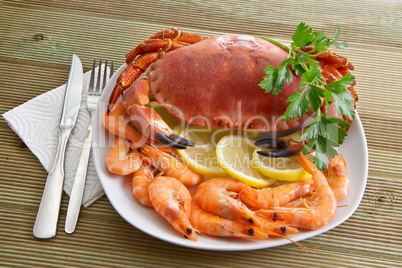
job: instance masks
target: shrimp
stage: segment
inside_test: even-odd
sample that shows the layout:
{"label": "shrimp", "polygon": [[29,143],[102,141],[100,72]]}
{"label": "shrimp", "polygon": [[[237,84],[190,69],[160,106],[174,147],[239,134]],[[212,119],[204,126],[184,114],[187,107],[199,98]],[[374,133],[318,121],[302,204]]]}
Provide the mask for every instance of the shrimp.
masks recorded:
{"label": "shrimp", "polygon": [[[338,202],[344,198],[347,195],[350,184],[347,174],[347,170],[345,161],[341,155],[337,154],[335,158],[329,159],[329,167],[326,172],[329,185],[333,191],[337,201]],[[297,199],[284,205],[286,207],[299,207],[304,206],[305,208],[314,197],[310,197]]]}
{"label": "shrimp", "polygon": [[106,158],[106,165],[109,171],[115,174],[122,175],[127,175],[133,173],[138,170],[141,165],[142,161],[141,157],[138,153],[134,152],[130,152],[130,146],[128,141],[124,139],[120,138],[116,138],[114,146],[110,148]]}
{"label": "shrimp", "polygon": [[154,175],[149,166],[144,162],[140,168],[135,172],[132,181],[132,188],[134,196],[135,196],[140,203],[144,205],[149,207],[153,207],[150,199],[149,194],[148,188],[150,183],[154,178]]}
{"label": "shrimp", "polygon": [[302,199],[301,204],[305,207],[275,207],[271,209],[258,211],[257,214],[265,218],[281,221],[291,226],[296,227],[313,230],[317,229],[329,223],[336,211],[337,205],[335,196],[331,188],[328,183],[327,179],[323,173],[315,167],[313,163],[302,154],[298,159],[298,161],[306,171],[313,175],[312,179],[313,179],[315,186],[315,190],[312,194],[312,196],[307,199]]}
{"label": "shrimp", "polygon": [[192,206],[191,211],[190,222],[200,233],[208,235],[226,237],[239,237],[246,238],[267,239],[268,235],[260,228],[255,226],[250,226],[250,224],[239,223],[228,219],[223,218],[219,216],[208,212],[202,209],[197,203],[194,199],[194,193],[193,195]]}
{"label": "shrimp", "polygon": [[178,231],[182,233],[185,237],[195,241],[198,239],[194,229],[189,220],[191,212],[191,195],[188,189],[179,181],[173,177],[159,176],[154,179],[150,184],[148,188],[151,202],[156,211],[161,215]]}
{"label": "shrimp", "polygon": [[162,172],[165,176],[169,176],[173,177],[177,179],[185,185],[190,186],[198,184],[203,178],[204,176],[192,170],[186,165],[182,162],[171,155],[163,152],[154,147],[148,145],[144,145],[136,149],[142,155],[157,169]]}
{"label": "shrimp", "polygon": [[148,140],[147,137],[138,132],[131,124],[126,114],[126,109],[121,102],[117,102],[113,107],[108,115],[105,111],[103,118],[103,124],[106,129],[113,134],[121,138],[124,138],[132,142],[137,147],[149,141]]}
{"label": "shrimp", "polygon": [[247,204],[255,208],[268,209],[268,208],[281,206],[299,197],[309,194],[312,188],[313,184],[313,179],[308,179],[306,180],[298,181],[285,184],[275,187],[259,189],[248,188],[241,192],[240,199]]}
{"label": "shrimp", "polygon": [[334,157],[336,158],[329,159],[329,167],[327,172],[328,174],[328,182],[332,189],[338,202],[344,198],[348,193],[350,183],[347,172],[346,163],[342,155],[338,154]]}
{"label": "shrimp", "polygon": [[217,178],[208,180],[200,184],[194,197],[197,203],[200,207],[208,212],[218,215],[224,218],[238,222],[249,223],[259,226],[260,222],[254,214],[254,212],[249,209],[238,199],[236,199],[241,192],[250,187],[251,187],[237,180],[220,178]]}
{"label": "shrimp", "polygon": [[294,234],[298,232],[299,231],[295,228],[283,223],[284,222],[276,222],[272,220],[268,220],[263,218],[261,218],[257,215],[258,218],[260,219],[261,225],[262,230],[271,236],[279,236],[288,239],[285,235],[290,234]]}

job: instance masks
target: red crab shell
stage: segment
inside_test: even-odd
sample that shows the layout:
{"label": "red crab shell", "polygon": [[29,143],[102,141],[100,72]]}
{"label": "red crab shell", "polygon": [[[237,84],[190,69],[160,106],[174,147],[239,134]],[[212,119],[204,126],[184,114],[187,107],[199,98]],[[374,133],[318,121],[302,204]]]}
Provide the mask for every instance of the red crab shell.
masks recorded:
{"label": "red crab shell", "polygon": [[207,126],[232,127],[238,129],[253,129],[266,132],[281,131],[293,128],[304,122],[311,114],[292,120],[282,121],[283,115],[289,103],[285,100],[293,93],[299,91],[300,77],[293,75],[293,82],[284,85],[282,93],[274,97],[271,93],[266,93],[258,85],[266,75],[264,69],[270,65],[278,67],[281,62],[287,58],[288,54],[285,50],[265,40],[244,35],[224,35],[210,38],[165,54],[151,66],[149,77],[151,91],[156,99],[165,109],[178,118],[194,125]]}

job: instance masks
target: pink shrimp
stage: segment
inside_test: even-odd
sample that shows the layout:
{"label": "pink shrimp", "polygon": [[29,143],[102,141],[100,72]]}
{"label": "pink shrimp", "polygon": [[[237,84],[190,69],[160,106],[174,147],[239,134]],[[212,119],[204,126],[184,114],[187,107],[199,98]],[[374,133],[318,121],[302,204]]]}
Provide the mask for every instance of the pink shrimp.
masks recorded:
{"label": "pink shrimp", "polygon": [[172,177],[158,176],[150,184],[148,188],[151,202],[156,211],[161,215],[178,231],[182,233],[185,237],[195,241],[198,239],[194,229],[189,220],[191,212],[191,195],[188,189],[178,180]]}
{"label": "pink shrimp", "polygon": [[329,159],[329,167],[327,173],[328,178],[328,182],[332,189],[338,202],[344,198],[348,193],[350,183],[346,166],[346,163],[342,155],[338,154],[334,157],[336,158]]}
{"label": "pink shrimp", "polygon": [[[341,155],[337,154],[334,158],[329,159],[329,166],[326,172],[327,175],[328,183],[333,191],[337,201],[338,202],[344,198],[347,195],[350,184],[348,177],[346,165],[345,161]],[[306,207],[310,201],[314,199],[314,196],[310,197],[297,199],[293,201],[283,205],[283,206],[288,207],[302,207],[302,206]]]}
{"label": "pink shrimp", "polygon": [[154,175],[152,171],[148,165],[144,161],[142,165],[134,174],[132,181],[132,188],[134,196],[135,196],[140,203],[146,206],[153,207],[149,196],[149,192],[148,188],[150,183],[154,178]]}
{"label": "pink shrimp", "polygon": [[197,229],[200,233],[208,235],[226,237],[239,237],[246,238],[267,239],[268,235],[260,228],[249,224],[241,223],[220,217],[220,216],[210,213],[204,210],[195,202],[193,193],[193,198],[191,212],[190,221],[193,227]]}
{"label": "pink shrimp", "polygon": [[329,223],[336,211],[337,205],[335,196],[331,188],[328,183],[327,179],[323,173],[315,167],[313,163],[302,154],[298,159],[299,162],[307,172],[313,175],[312,179],[313,179],[315,186],[315,190],[312,194],[312,196],[299,202],[303,207],[276,207],[266,210],[261,210],[257,213],[258,215],[269,219],[278,220],[290,225],[290,226],[313,230],[317,229]]}
{"label": "pink shrimp", "polygon": [[127,175],[133,173],[138,170],[142,162],[142,160],[139,154],[135,152],[130,150],[130,145],[128,141],[124,139],[120,138],[116,138],[114,146],[111,147],[107,155],[106,160],[106,165],[109,171],[115,174],[122,175]]}
{"label": "pink shrimp", "polygon": [[241,200],[247,204],[255,208],[268,209],[268,208],[281,206],[299,197],[309,194],[313,186],[313,179],[306,179],[308,180],[299,181],[288,183],[275,187],[266,188],[262,189],[258,189],[248,188],[242,191],[240,195]]}
{"label": "pink shrimp", "polygon": [[216,178],[214,179],[208,180],[200,184],[194,197],[197,203],[200,207],[208,212],[218,215],[224,218],[238,222],[249,223],[259,226],[260,222],[254,214],[254,212],[247,208],[238,198],[239,193],[250,187],[242,182],[232,179]]}
{"label": "pink shrimp", "polygon": [[173,177],[177,179],[185,185],[190,186],[198,184],[203,178],[204,176],[192,170],[186,165],[182,162],[171,155],[163,152],[154,147],[148,145],[144,145],[137,148],[137,151],[143,156],[157,169],[162,172],[165,176],[169,176]]}

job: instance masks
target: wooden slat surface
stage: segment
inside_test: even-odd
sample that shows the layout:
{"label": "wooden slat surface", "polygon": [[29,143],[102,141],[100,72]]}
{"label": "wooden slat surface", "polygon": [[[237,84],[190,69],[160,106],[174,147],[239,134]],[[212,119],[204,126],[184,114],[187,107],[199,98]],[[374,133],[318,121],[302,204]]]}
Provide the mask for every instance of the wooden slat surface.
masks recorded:
{"label": "wooden slat surface", "polygon": [[342,30],[341,39],[349,41],[349,49],[341,52],[354,64],[359,98],[358,110],[366,131],[370,160],[369,175],[365,194],[361,204],[353,216],[337,228],[303,242],[307,247],[319,247],[307,254],[295,244],[249,252],[218,252],[194,250],[171,245],[142,233],[124,221],[114,210],[105,197],[81,212],[77,231],[72,236],[63,232],[68,196],[63,196],[57,238],[43,242],[32,237],[32,229],[47,174],[39,162],[0,117],[0,266],[85,267],[160,267],[187,267],[191,266],[208,267],[307,267],[402,267],[402,170],[402,139],[400,134],[402,127],[402,19],[402,4],[395,1],[298,1],[107,1],[59,1],[22,0],[18,1],[0,1],[0,114],[4,113],[38,95],[65,83],[72,53],[78,53],[87,71],[94,57],[113,59],[117,66],[123,63],[125,53],[138,43],[157,31],[165,28],[178,27],[205,35],[225,33],[243,33],[269,36],[288,42],[298,22],[304,21],[316,29],[325,29],[329,34],[338,23]]}

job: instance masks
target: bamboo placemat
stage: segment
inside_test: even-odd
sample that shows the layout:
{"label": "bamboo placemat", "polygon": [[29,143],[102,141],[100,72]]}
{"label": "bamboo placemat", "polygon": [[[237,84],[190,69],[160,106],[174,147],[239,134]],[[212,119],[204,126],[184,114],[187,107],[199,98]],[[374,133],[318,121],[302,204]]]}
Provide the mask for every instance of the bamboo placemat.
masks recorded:
{"label": "bamboo placemat", "polygon": [[32,237],[32,229],[47,174],[38,161],[6,124],[3,118],[0,119],[0,266],[85,267],[103,266],[112,267],[187,267],[191,266],[214,267],[226,266],[235,267],[251,266],[256,267],[396,267],[402,264],[402,214],[401,193],[402,139],[400,133],[402,126],[402,80],[401,76],[402,60],[402,4],[395,1],[197,1],[87,1],[83,2],[51,0],[47,1],[0,1],[0,114],[4,113],[38,95],[65,83],[72,53],[79,54],[85,71],[90,69],[93,58],[112,58],[118,66],[123,63],[125,53],[138,43],[160,29],[176,27],[206,35],[225,33],[242,33],[267,36],[288,42],[298,23],[304,21],[317,30],[325,29],[330,34],[338,23],[342,30],[341,39],[349,42],[349,49],[341,52],[354,64],[359,98],[358,110],[364,126],[369,147],[370,167],[366,191],[360,206],[351,218],[333,230],[304,241],[304,245],[318,248],[307,254],[294,244],[274,248],[247,252],[217,252],[196,250],[175,246],[146,235],[127,223],[115,212],[106,197],[81,212],[77,231],[72,236],[63,232],[68,196],[63,196],[57,238],[43,242]]}

